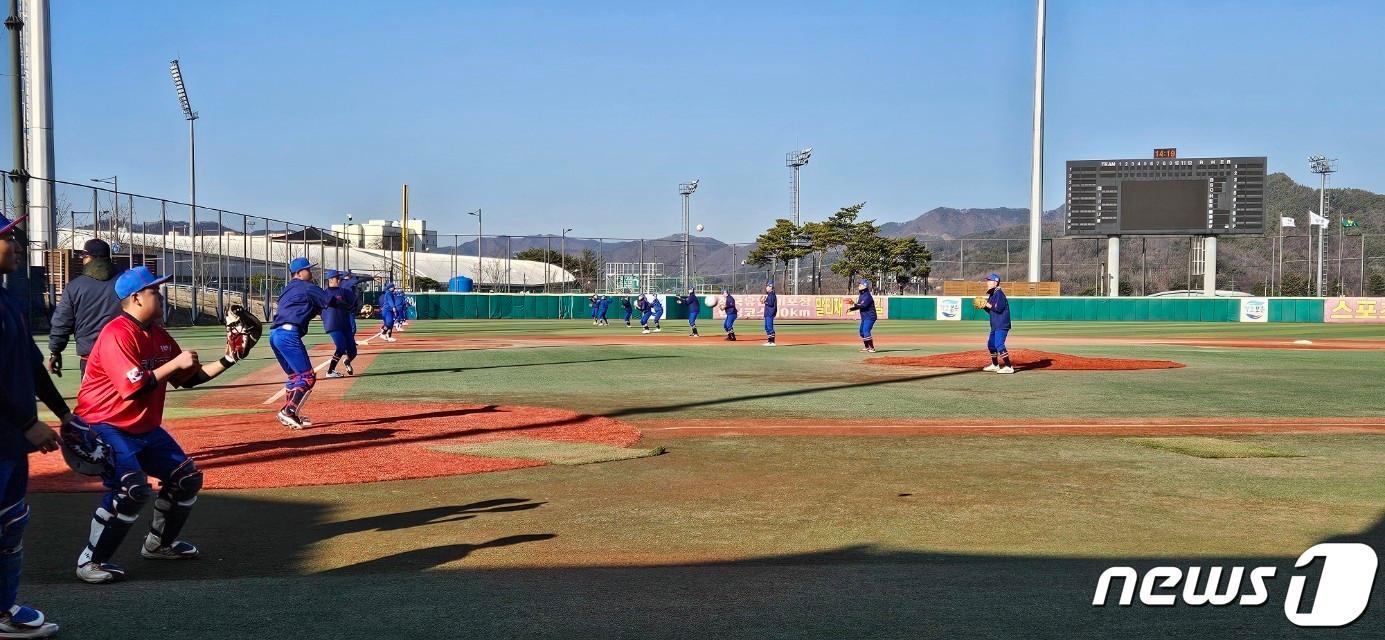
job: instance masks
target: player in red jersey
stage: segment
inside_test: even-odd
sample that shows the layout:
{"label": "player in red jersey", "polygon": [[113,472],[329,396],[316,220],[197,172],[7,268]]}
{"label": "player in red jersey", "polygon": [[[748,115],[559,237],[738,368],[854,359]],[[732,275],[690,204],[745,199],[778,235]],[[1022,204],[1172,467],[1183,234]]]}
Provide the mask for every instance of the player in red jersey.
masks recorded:
{"label": "player in red jersey", "polygon": [[[74,412],[92,426],[90,433],[109,449],[108,462],[101,476],[108,491],[95,513],[88,543],[79,556],[77,574],[85,582],[96,584],[112,582],[124,578],[124,570],[109,561],[147,503],[152,499],[155,509],[150,531],[141,550],[142,558],[176,560],[195,558],[199,552],[193,544],[178,539],[202,484],[202,473],[161,425],[167,384],[188,388],[207,382],[231,366],[239,357],[233,353],[211,363],[200,363],[196,351],[184,351],[161,325],[163,301],[158,287],[169,277],[156,278],[146,267],[136,267],[117,277],[116,293],[121,299],[122,312],[103,329],[93,348]],[[157,495],[149,483],[149,475],[161,481]]]}

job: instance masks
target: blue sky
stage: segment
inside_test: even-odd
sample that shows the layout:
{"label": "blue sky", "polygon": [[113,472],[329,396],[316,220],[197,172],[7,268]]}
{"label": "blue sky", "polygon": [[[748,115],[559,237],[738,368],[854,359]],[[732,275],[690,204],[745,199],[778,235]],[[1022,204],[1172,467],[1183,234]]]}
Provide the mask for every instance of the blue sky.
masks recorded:
{"label": "blue sky", "polygon": [[[437,2],[55,2],[52,9],[57,174],[68,181],[120,174],[122,190],[181,199],[187,196],[186,133],[166,67],[180,56],[198,120],[199,203],[310,223],[397,215],[400,184],[410,183],[413,213],[446,232],[475,233],[474,220],[461,212],[484,206],[487,233],[556,233],[566,225],[582,236],[653,237],[675,232],[681,223],[677,183],[700,177],[692,208],[711,236],[744,242],[789,211],[787,151],[811,144],[816,153],[803,172],[802,213],[811,220],[858,200],[879,221],[905,220],[935,206],[1028,206],[1034,5],[1030,0],[677,4]],[[1319,152],[1341,160],[1335,184],[1385,192],[1385,53],[1385,2],[1050,0],[1045,208],[1061,205],[1063,161],[1099,157],[1147,157],[1155,146],[1177,146],[1181,155],[1268,155],[1271,167],[1308,182],[1306,156]]]}

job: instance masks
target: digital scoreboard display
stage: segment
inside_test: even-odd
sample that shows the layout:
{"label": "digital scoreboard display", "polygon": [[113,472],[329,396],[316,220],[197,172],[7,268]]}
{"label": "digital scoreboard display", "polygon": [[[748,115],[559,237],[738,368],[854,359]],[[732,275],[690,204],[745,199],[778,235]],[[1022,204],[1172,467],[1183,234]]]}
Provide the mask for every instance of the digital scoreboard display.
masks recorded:
{"label": "digital scoreboard display", "polygon": [[1264,195],[1267,163],[1264,157],[1188,158],[1169,158],[1067,161],[1065,235],[1096,237],[1119,235],[1192,235],[1259,234],[1265,229]]}

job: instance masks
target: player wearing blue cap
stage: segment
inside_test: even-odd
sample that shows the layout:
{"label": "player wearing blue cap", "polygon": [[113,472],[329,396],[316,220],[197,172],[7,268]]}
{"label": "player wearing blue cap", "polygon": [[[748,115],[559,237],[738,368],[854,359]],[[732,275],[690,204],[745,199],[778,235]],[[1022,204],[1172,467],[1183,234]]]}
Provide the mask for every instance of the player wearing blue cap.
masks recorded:
{"label": "player wearing blue cap", "polygon": [[688,323],[690,327],[690,337],[700,337],[698,331],[696,324],[700,311],[700,302],[695,293],[695,289],[689,288],[686,296],[677,297],[676,300],[681,304],[687,305],[688,309]]}
{"label": "player wearing blue cap", "polygon": [[631,321],[633,316],[635,306],[630,297],[627,289],[626,295],[622,295],[621,299],[624,315],[624,323],[627,328],[632,327]]}
{"label": "player wearing blue cap", "polygon": [[609,323],[607,317],[608,309],[610,302],[610,298],[604,294],[598,296],[596,306],[597,322],[599,326],[607,326]]}
{"label": "player wearing blue cap", "polygon": [[291,279],[281,291],[270,334],[270,345],[283,370],[288,376],[285,387],[285,403],[277,416],[281,424],[293,429],[299,429],[312,424],[301,412],[316,381],[316,376],[303,340],[311,320],[329,306],[349,311],[351,307],[340,292],[333,294],[323,290],[313,282],[312,270],[314,266],[306,257],[292,259],[289,267]]}
{"label": "player wearing blue cap", "polygon": [[724,310],[725,316],[723,327],[726,334],[725,340],[730,341],[737,341],[734,330],[734,324],[737,318],[737,310],[735,300],[728,289],[722,288],[722,309]]}
{"label": "player wearing blue cap", "polygon": [[393,330],[404,331],[409,326],[408,313],[408,309],[410,305],[408,297],[402,289],[395,285],[392,299],[394,303],[394,308],[393,312],[395,323],[390,335],[393,339]]}
{"label": "player wearing blue cap", "polygon": [[335,349],[329,364],[327,377],[336,378],[344,376],[336,370],[339,363],[343,365],[347,375],[354,375],[352,363],[358,352],[355,338],[357,327],[354,312],[358,303],[358,294],[356,286],[371,279],[370,276],[358,277],[346,272],[335,270],[326,270],[326,292],[334,296],[340,296],[349,306],[345,309],[334,306],[329,306],[322,309],[322,318],[325,331],[332,339]]}
{"label": "player wearing blue cap", "polygon": [[592,324],[595,326],[599,324],[598,315],[599,317],[599,303],[600,297],[594,293],[589,297],[590,313]]}
{"label": "player wearing blue cap", "polygon": [[640,324],[642,328],[642,333],[646,334],[650,333],[649,322],[653,314],[653,306],[648,295],[642,294],[637,297],[636,306],[640,314]]}
{"label": "player wearing blue cap", "polygon": [[381,313],[382,326],[379,332],[372,337],[379,336],[388,343],[397,341],[392,335],[395,327],[396,317],[396,310],[398,306],[396,288],[392,282],[387,282],[376,301]]}
{"label": "player wearing blue cap", "polygon": [[648,294],[651,304],[651,309],[652,319],[654,323],[654,332],[661,332],[661,320],[664,314],[664,309],[662,301],[662,296],[652,293]]}
{"label": "player wearing blue cap", "polygon": [[[45,370],[43,358],[32,338],[19,302],[5,288],[0,288],[0,503],[0,584],[0,637],[46,637],[58,632],[58,625],[46,620],[43,612],[17,603],[22,564],[23,536],[29,520],[30,511],[26,499],[29,475],[29,454],[34,451],[48,453],[58,449],[58,434],[39,419],[34,397],[40,397],[52,411],[66,422],[71,420],[71,413]],[[12,234],[23,217],[12,221],[0,212],[0,276],[18,271],[27,243]]]}
{"label": "player wearing blue cap", "polygon": [[765,285],[765,295],[760,298],[764,309],[764,324],[767,340],[764,344],[766,346],[776,346],[775,339],[775,319],[777,316],[777,296],[774,290],[774,284],[771,282]]}
{"label": "player wearing blue cap", "polygon": [[1006,347],[1006,338],[1011,328],[1011,316],[1007,298],[1000,286],[1000,275],[991,272],[986,281],[988,294],[984,305],[989,317],[990,330],[987,345],[992,363],[982,369],[985,371],[1006,374],[1014,373],[1009,353]]}
{"label": "player wearing blue cap", "polygon": [[862,352],[875,353],[875,348],[873,343],[872,330],[877,318],[877,314],[873,297],[870,291],[870,282],[862,279],[858,284],[858,296],[855,302],[847,311],[860,311],[860,321],[859,334],[863,342]]}

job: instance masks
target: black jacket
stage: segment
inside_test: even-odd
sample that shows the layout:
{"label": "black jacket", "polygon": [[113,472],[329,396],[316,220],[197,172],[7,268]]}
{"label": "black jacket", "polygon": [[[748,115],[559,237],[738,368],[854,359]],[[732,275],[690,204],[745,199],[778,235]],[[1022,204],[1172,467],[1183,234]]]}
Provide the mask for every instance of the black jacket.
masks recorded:
{"label": "black jacket", "polygon": [[49,353],[62,353],[71,337],[75,333],[77,354],[82,357],[89,355],[103,327],[121,312],[120,302],[115,291],[116,270],[113,263],[108,259],[97,258],[85,266],[83,274],[70,281],[64,290],[52,317],[49,344]]}

